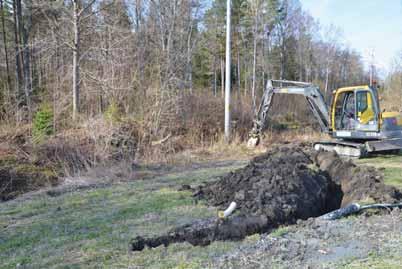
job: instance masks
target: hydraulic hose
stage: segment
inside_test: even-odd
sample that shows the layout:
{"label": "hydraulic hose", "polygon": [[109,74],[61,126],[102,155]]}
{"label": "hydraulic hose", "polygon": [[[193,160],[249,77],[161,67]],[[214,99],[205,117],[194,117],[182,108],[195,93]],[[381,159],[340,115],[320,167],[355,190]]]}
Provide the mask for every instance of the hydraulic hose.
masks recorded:
{"label": "hydraulic hose", "polygon": [[367,209],[374,209],[372,208],[383,209],[394,208],[399,207],[397,208],[402,208],[402,203],[388,204],[390,203],[383,203],[371,204],[362,206],[357,203],[353,203],[348,205],[343,208],[338,209],[318,217],[318,219],[327,220],[334,220],[354,214],[355,214]]}

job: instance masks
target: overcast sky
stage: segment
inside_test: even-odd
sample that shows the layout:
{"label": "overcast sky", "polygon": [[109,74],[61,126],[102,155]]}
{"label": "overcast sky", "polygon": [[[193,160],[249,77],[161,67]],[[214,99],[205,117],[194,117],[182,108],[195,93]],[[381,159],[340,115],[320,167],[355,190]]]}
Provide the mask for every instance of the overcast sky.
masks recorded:
{"label": "overcast sky", "polygon": [[368,50],[373,49],[375,53],[375,58],[377,63],[385,72],[389,71],[393,59],[398,52],[402,50],[402,0],[300,0],[304,9],[310,12],[313,17],[319,20],[322,26],[328,26],[332,24],[339,27],[343,30],[343,37],[345,42],[358,51],[365,55],[367,54]]}

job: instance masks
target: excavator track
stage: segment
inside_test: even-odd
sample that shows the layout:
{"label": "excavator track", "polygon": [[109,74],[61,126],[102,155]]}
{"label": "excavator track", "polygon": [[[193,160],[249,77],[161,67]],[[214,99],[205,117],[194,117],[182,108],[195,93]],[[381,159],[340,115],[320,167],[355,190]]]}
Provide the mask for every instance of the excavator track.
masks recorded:
{"label": "excavator track", "polygon": [[361,158],[366,157],[371,154],[382,153],[399,153],[402,149],[402,138],[395,138],[393,139],[376,140],[361,142],[353,142],[340,140],[330,141],[323,141],[315,142],[313,146],[315,150],[336,151],[338,155],[346,157],[355,158]]}
{"label": "excavator track", "polygon": [[369,154],[365,148],[365,144],[352,142],[340,141],[320,141],[314,143],[313,146],[315,150],[334,151],[339,155],[344,157],[355,158],[360,158],[365,157]]}

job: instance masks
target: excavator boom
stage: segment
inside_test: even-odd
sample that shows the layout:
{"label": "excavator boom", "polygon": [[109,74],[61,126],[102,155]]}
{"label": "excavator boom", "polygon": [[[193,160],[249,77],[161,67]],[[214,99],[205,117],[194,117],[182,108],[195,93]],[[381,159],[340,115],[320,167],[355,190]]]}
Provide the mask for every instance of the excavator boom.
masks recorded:
{"label": "excavator boom", "polygon": [[[274,95],[280,93],[301,95],[305,97],[313,114],[317,120],[323,132],[329,132],[329,116],[328,107],[321,92],[320,92],[319,88],[309,83],[283,80],[269,80],[267,83],[266,88],[263,94],[261,102],[253,123],[253,127],[250,133],[250,138],[248,144],[249,148],[255,146],[259,143],[260,137],[268,121],[268,114],[271,108]],[[273,86],[279,84],[281,87],[275,87]]]}

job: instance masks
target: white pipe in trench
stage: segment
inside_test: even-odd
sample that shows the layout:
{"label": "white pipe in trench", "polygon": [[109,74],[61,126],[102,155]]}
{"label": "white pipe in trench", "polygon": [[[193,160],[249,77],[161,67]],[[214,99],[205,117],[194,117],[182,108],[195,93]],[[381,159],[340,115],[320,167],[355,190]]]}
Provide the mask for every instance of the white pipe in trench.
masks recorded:
{"label": "white pipe in trench", "polygon": [[231,203],[227,209],[223,211],[219,211],[218,214],[219,218],[223,219],[226,218],[233,213],[233,212],[236,208],[237,205],[236,202],[231,202]]}

